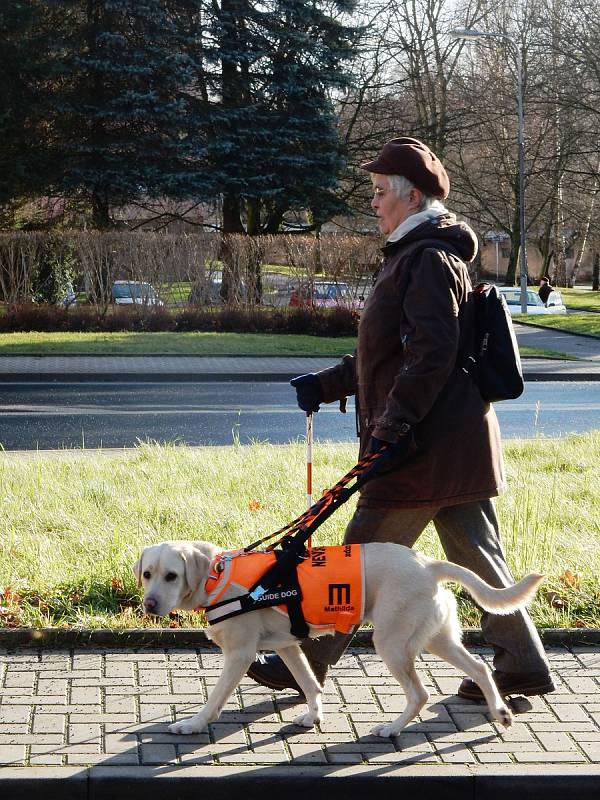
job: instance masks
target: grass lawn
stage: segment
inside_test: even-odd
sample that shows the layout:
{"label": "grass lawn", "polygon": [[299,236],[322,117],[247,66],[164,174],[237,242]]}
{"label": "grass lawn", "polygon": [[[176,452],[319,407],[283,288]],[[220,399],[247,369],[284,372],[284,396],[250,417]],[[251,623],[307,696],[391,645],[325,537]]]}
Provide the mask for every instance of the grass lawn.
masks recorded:
{"label": "grass lawn", "polygon": [[568,309],[574,310],[589,311],[595,311],[600,312],[600,291],[593,291],[589,289],[577,288],[559,288],[564,302]]}
{"label": "grass lawn", "polygon": [[162,354],[185,355],[246,355],[341,356],[354,350],[356,345],[355,337],[322,337],[306,335],[293,335],[241,333],[216,333],[200,332],[178,333],[167,332],[119,333],[31,333],[0,334],[0,355],[123,355]]}
{"label": "grass lawn", "polygon": [[600,338],[600,313],[583,313],[578,313],[563,315],[537,315],[533,316],[525,315],[517,315],[513,318],[520,323],[550,328],[576,334],[583,334]]}
{"label": "grass lawn", "polygon": [[[0,356],[37,355],[212,355],[321,356],[340,357],[355,350],[356,343],[355,337],[324,337],[305,335],[218,333],[188,333],[156,332],[134,333],[47,333],[32,332],[0,334]],[[564,353],[522,346],[520,354],[524,357],[569,358]]]}
{"label": "grass lawn", "polygon": [[[257,443],[247,446],[193,448],[147,444],[116,455],[94,451],[69,451],[62,454],[0,455],[2,495],[0,539],[0,626],[33,626],[135,627],[151,624],[138,613],[139,593],[130,568],[144,545],[166,539],[209,539],[232,549],[274,531],[304,510],[304,445],[300,442],[284,446]],[[536,569],[548,577],[531,611],[538,626],[600,626],[600,470],[600,431],[559,440],[510,441],[506,447],[510,491],[498,503],[506,550],[515,577]],[[324,444],[315,449],[315,496],[335,482],[356,460],[355,446]],[[315,544],[338,543],[356,502],[353,498],[319,529]],[[442,557],[434,530],[427,530],[419,541],[419,548],[432,556]],[[477,613],[472,605],[460,598],[463,623],[477,624]],[[162,624],[201,624],[199,615],[184,615]]]}

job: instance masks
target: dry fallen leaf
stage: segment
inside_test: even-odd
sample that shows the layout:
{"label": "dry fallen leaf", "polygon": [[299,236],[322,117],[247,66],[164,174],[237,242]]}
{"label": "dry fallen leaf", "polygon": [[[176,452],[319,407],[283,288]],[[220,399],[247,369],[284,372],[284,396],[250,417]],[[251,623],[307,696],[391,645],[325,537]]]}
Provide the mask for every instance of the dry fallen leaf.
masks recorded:
{"label": "dry fallen leaf", "polygon": [[123,583],[120,579],[116,578],[112,578],[111,581],[111,588],[114,594],[115,593],[119,593],[123,591],[124,587]]}
{"label": "dry fallen leaf", "polygon": [[559,580],[566,586],[570,588],[578,588],[580,583],[579,576],[575,574],[569,569],[568,569],[560,576]]}
{"label": "dry fallen leaf", "polygon": [[251,512],[255,512],[262,508],[261,504],[258,501],[254,500],[250,500],[248,504],[248,507]]}
{"label": "dry fallen leaf", "polygon": [[21,596],[10,587],[11,586],[7,586],[2,588],[2,596],[4,600],[7,604],[16,605],[21,602]]}

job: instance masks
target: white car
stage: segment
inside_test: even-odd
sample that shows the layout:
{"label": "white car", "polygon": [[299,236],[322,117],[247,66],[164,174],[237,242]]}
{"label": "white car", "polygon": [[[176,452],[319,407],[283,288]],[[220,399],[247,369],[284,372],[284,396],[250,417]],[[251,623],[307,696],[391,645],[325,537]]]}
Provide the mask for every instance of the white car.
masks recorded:
{"label": "white car", "polygon": [[[548,314],[566,314],[567,311],[559,291],[554,290],[550,294],[545,305],[535,290],[527,290],[527,314],[533,315]],[[511,315],[521,314],[521,290],[517,287],[500,287],[499,290],[506,302]]]}
{"label": "white car", "polygon": [[113,302],[117,305],[139,305],[162,306],[163,304],[153,286],[146,282],[122,280],[124,281],[114,281],[111,293]]}

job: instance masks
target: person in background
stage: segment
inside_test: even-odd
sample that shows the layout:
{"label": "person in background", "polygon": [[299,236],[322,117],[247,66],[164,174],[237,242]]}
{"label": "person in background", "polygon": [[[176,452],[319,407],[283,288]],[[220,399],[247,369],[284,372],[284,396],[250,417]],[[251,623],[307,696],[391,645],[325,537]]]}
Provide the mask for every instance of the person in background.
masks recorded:
{"label": "person in background", "polygon": [[[425,144],[408,136],[390,140],[375,160],[362,165],[371,175],[373,191],[372,207],[385,240],[383,265],[361,314],[356,354],[345,356],[337,366],[292,379],[300,409],[317,413],[321,403],[331,403],[355,394],[361,455],[390,447],[398,468],[374,478],[362,487],[356,510],[346,530],[343,543],[392,542],[412,547],[428,524],[432,521],[448,558],[472,570],[493,586],[504,587],[514,583],[504,556],[493,498],[506,488],[498,422],[492,405],[484,402],[474,381],[457,364],[460,340],[459,314],[471,289],[467,265],[475,258],[478,243],[474,232],[445,208],[443,203],[449,192],[449,178],[441,162]],[[484,636],[493,649],[494,677],[501,694],[539,695],[555,690],[541,640],[526,610],[505,616],[482,613],[481,624]],[[336,663],[353,637],[339,634],[301,643],[318,680],[323,684],[329,665]],[[299,688],[278,655],[259,656],[247,672],[256,682],[274,689]],[[465,677],[457,693],[468,699],[484,699],[476,683]]]}
{"label": "person in background", "polygon": [[543,303],[546,304],[551,293],[554,290],[550,283],[549,278],[543,275],[540,279],[540,285],[538,290],[538,294]]}

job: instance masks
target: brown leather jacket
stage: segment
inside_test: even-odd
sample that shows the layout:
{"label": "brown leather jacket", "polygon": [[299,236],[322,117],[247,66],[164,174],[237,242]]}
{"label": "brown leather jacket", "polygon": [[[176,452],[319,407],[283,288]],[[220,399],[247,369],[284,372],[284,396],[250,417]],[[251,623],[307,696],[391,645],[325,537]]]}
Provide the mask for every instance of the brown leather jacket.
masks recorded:
{"label": "brown leather jacket", "polygon": [[[460,331],[458,317],[471,286],[465,262],[472,261],[477,251],[477,240],[469,227],[450,214],[420,225],[400,240],[383,248],[385,261],[361,315],[356,354],[345,356],[339,365],[317,373],[327,403],[355,394],[361,455],[366,452],[371,435],[390,442],[400,439],[402,424],[409,423],[416,448],[398,470],[368,482],[361,492],[360,505],[410,508],[451,505],[492,497],[504,490],[504,475],[499,428],[494,409],[483,401],[473,380],[457,366]],[[444,243],[436,246],[431,239]]]}

